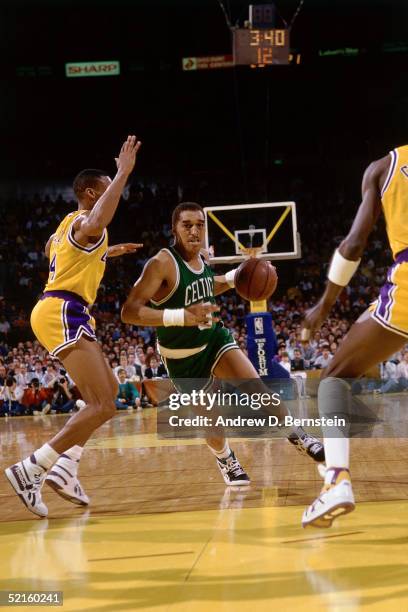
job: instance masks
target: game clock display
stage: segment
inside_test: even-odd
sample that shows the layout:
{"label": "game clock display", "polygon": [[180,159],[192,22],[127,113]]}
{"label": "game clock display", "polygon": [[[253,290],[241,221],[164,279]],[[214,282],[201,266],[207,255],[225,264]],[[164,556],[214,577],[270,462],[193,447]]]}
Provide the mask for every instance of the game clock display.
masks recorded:
{"label": "game clock display", "polygon": [[237,65],[282,65],[289,64],[290,45],[289,42],[289,31],[285,29],[234,29],[233,45],[234,63]]}

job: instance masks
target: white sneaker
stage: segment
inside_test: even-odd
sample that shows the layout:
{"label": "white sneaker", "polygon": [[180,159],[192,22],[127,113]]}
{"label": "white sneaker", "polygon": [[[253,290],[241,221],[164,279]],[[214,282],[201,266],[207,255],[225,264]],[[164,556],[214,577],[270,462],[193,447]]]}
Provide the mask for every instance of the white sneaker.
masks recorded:
{"label": "white sneaker", "polygon": [[41,468],[37,465],[31,462],[30,457],[23,461],[16,463],[5,470],[5,474],[14,490],[28,509],[35,514],[41,517],[48,517],[48,507],[43,503],[41,495],[41,488],[46,476],[46,471]]}
{"label": "white sneaker", "polygon": [[78,505],[84,506],[89,505],[90,500],[84,491],[76,475],[72,473],[64,466],[60,464],[60,459],[53,466],[51,470],[48,474],[45,480],[46,484],[54,490],[59,495],[64,499]]}
{"label": "white sneaker", "polygon": [[337,517],[352,512],[355,508],[355,502],[348,470],[341,468],[331,468],[327,471],[330,475],[332,484],[325,485],[329,488],[324,488],[317,499],[304,511],[302,519],[302,525],[304,528],[310,526],[318,528],[329,528]]}

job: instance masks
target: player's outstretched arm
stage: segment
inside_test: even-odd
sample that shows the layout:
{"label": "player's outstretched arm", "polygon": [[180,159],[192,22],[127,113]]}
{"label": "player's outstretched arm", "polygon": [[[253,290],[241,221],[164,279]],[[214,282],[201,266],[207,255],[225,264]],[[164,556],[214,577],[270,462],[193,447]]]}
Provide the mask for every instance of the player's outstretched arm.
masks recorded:
{"label": "player's outstretched arm", "polygon": [[99,199],[89,214],[80,216],[74,225],[75,239],[80,241],[89,236],[100,236],[111,221],[115,213],[128,178],[135,165],[137,153],[141,146],[141,142],[136,140],[136,136],[132,135],[124,142],[118,157],[116,158],[117,172],[112,182],[104,193]]}
{"label": "player's outstretched arm", "polygon": [[107,256],[108,258],[120,256],[127,254],[131,254],[136,252],[139,249],[143,247],[143,243],[120,243],[122,244],[113,245],[108,248]]}
{"label": "player's outstretched arm", "polygon": [[166,279],[161,260],[156,256],[147,263],[140,277],[136,282],[122,308],[121,314],[121,318],[124,323],[149,326],[158,326],[163,325],[163,311],[150,308],[147,304],[159,290]]}
{"label": "player's outstretched arm", "polygon": [[303,322],[302,339],[307,341],[312,331],[318,329],[329,314],[331,309],[340,293],[348,283],[357,269],[364,251],[368,238],[376,222],[381,211],[381,194],[380,181],[389,161],[388,156],[369,165],[364,174],[362,184],[362,200],[351,228],[348,234],[335,251],[329,268],[328,279],[324,293],[317,304],[307,311]]}
{"label": "player's outstretched arm", "polygon": [[208,317],[212,317],[213,313],[217,311],[218,307],[212,304],[197,304],[188,308],[167,309],[159,310],[147,306],[148,302],[154,297],[162,286],[169,287],[170,274],[163,255],[159,253],[147,263],[141,276],[135,284],[122,308],[121,316],[123,323],[146,326],[195,326],[208,324]]}
{"label": "player's outstretched arm", "polygon": [[[218,275],[214,277],[214,295],[216,296],[221,294],[231,289],[235,286],[233,282],[233,279],[228,281],[227,278],[228,273],[225,275]],[[235,273],[236,269],[229,271]]]}

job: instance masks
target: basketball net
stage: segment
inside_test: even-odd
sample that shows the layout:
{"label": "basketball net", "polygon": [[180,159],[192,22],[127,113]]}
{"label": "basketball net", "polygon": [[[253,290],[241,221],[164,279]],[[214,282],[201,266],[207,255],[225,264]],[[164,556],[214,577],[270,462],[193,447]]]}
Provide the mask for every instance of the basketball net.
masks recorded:
{"label": "basketball net", "polygon": [[[263,247],[244,247],[240,246],[240,250],[242,254],[245,259],[256,258],[260,257]],[[251,313],[262,312],[267,312],[267,300],[259,300],[257,301],[250,301],[250,309]]]}
{"label": "basketball net", "polygon": [[240,247],[239,249],[245,259],[254,258],[259,258],[264,247],[260,246],[262,247]]}

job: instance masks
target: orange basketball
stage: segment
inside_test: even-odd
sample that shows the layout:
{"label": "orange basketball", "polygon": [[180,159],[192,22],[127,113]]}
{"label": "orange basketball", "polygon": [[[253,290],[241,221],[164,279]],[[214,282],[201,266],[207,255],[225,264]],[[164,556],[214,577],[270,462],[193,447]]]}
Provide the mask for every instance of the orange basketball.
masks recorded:
{"label": "orange basketball", "polygon": [[241,263],[234,277],[236,290],[239,295],[245,299],[252,301],[264,300],[270,297],[276,289],[278,280],[276,269],[269,261],[255,258],[251,258]]}

